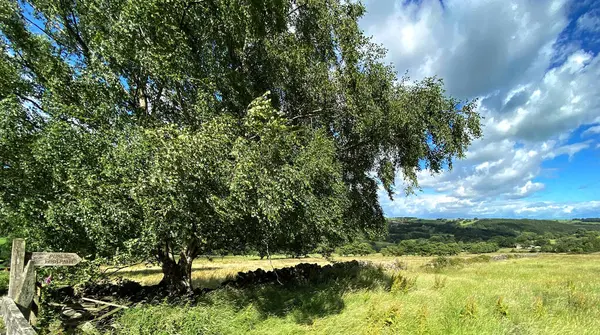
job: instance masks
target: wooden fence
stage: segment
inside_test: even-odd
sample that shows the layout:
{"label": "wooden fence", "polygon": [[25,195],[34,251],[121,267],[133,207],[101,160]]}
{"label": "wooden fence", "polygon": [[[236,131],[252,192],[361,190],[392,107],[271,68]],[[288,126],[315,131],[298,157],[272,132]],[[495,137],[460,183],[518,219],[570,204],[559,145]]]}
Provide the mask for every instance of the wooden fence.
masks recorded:
{"label": "wooden fence", "polygon": [[0,313],[2,314],[7,335],[29,335],[36,334],[31,324],[35,324],[37,316],[35,312],[36,303],[36,267],[45,266],[67,266],[74,265],[82,261],[76,254],[68,253],[42,253],[38,252],[28,253],[25,252],[25,241],[22,239],[14,239],[12,245],[9,286],[8,296],[1,298],[0,305]]}

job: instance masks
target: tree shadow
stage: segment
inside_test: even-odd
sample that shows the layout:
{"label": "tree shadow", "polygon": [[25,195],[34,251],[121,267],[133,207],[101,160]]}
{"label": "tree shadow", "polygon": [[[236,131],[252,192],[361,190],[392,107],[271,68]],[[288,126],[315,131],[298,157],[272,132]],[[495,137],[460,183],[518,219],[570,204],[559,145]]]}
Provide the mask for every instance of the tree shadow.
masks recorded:
{"label": "tree shadow", "polygon": [[323,267],[316,265],[312,266],[311,277],[294,278],[290,281],[290,277],[283,278],[279,281],[260,284],[254,284],[243,287],[226,286],[199,297],[198,302],[209,304],[221,303],[224,301],[241,310],[251,305],[260,313],[262,318],[291,316],[294,321],[299,324],[312,324],[315,319],[335,314],[341,313],[345,307],[343,297],[345,292],[361,289],[382,289],[389,290],[391,278],[379,267],[351,262],[345,264],[347,265]]}

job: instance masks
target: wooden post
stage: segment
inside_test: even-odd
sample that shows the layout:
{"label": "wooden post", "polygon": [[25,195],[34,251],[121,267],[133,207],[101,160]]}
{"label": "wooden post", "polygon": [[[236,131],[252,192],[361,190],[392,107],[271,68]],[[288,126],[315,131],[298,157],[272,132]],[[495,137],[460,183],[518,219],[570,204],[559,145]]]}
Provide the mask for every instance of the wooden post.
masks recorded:
{"label": "wooden post", "polygon": [[11,262],[8,297],[15,300],[18,293],[18,289],[21,285],[24,266],[25,254],[25,241],[22,239],[13,239],[12,247]]}
{"label": "wooden post", "polygon": [[22,281],[14,300],[26,319],[29,320],[30,318],[31,306],[35,292],[36,288],[35,287],[36,280],[35,263],[32,259],[27,264],[23,273],[22,277]]}
{"label": "wooden post", "polygon": [[[73,253],[49,253],[41,252],[25,253],[25,241],[22,239],[14,239],[11,257],[11,262],[8,297],[5,298],[6,302],[2,301],[2,312],[7,329],[9,330],[8,334],[12,334],[9,329],[19,329],[23,328],[21,324],[23,320],[28,321],[34,324],[37,318],[36,309],[32,310],[36,293],[36,267],[45,266],[72,266],[77,264],[82,260],[79,256]],[[27,264],[24,263],[27,258]]]}
{"label": "wooden post", "polygon": [[18,308],[15,304],[13,300],[7,297],[2,297],[4,298],[0,298],[0,312],[3,316],[5,326],[7,335],[34,335],[36,334],[34,330],[23,316]]}

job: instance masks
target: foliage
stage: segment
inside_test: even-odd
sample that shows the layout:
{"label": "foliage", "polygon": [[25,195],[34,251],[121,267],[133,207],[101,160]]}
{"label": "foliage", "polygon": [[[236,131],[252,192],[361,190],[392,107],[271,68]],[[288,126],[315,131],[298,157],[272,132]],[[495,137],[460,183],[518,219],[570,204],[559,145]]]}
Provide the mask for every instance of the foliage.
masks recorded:
{"label": "foliage", "polygon": [[496,302],[495,309],[496,313],[498,313],[501,317],[505,317],[508,316],[508,306],[504,300],[504,296],[499,296]]}
{"label": "foliage", "polygon": [[474,103],[446,97],[441,80],[430,77],[416,83],[397,78],[394,68],[384,64],[385,50],[363,34],[357,23],[366,10],[361,3],[342,1],[267,1],[223,0],[209,2],[117,0],[64,1],[34,0],[22,1],[0,0],[0,162],[0,230],[27,237],[35,249],[70,250],[92,257],[121,254],[162,264],[167,285],[190,290],[191,260],[200,254],[253,249],[304,254],[323,242],[338,246],[360,234],[370,237],[382,234],[385,223],[378,199],[378,182],[392,197],[395,177],[401,170],[408,193],[417,185],[417,173],[423,166],[435,173],[452,166],[453,158],[462,157],[471,141],[481,135],[480,122]]}
{"label": "foliage", "polygon": [[0,271],[0,296],[6,295],[8,291],[9,281],[9,272],[7,271]]}
{"label": "foliage", "polygon": [[0,269],[6,267],[8,267],[10,263],[11,249],[12,246],[9,239],[5,238],[0,238]]}
{"label": "foliage", "polygon": [[433,288],[437,290],[437,289],[441,289],[445,287],[447,283],[447,277],[437,276],[437,274],[434,278],[434,283]]}
{"label": "foliage", "polygon": [[325,258],[330,258],[335,250],[333,247],[325,243],[321,243],[323,244],[319,244],[313,251],[314,253],[319,254]]}
{"label": "foliage", "polygon": [[587,253],[600,251],[600,225],[584,224],[577,222],[563,222],[547,220],[495,219],[481,219],[466,226],[461,225],[460,220],[428,220],[412,218],[390,219],[388,225],[389,230],[388,241],[397,241],[396,245],[389,245],[380,250],[385,255],[453,255],[461,252],[478,253],[487,253],[496,252],[500,248],[514,248],[518,245],[526,250],[540,250],[544,252],[556,252]]}
{"label": "foliage", "polygon": [[546,239],[575,234],[579,231],[600,231],[600,226],[575,222],[561,222],[553,220],[502,219],[480,219],[466,226],[462,225],[460,220],[431,220],[411,218],[407,219],[395,219],[388,219],[389,233],[387,239],[391,242],[410,239],[430,239],[434,237],[440,241],[477,242],[485,241],[497,243],[500,247],[514,247],[517,243],[516,239],[520,238],[520,243],[527,243],[541,237]]}
{"label": "foliage", "polygon": [[600,252],[600,232],[586,232],[578,236],[572,236],[562,237],[558,239],[552,244],[548,243],[542,246],[541,251],[546,252],[559,252],[563,253],[567,252],[572,253],[585,253]]}
{"label": "foliage", "polygon": [[416,285],[417,278],[415,277],[408,277],[398,273],[392,277],[391,292],[396,293],[394,292],[408,293],[408,291],[414,289]]}
{"label": "foliage", "polygon": [[464,307],[461,312],[461,317],[472,318],[477,316],[478,312],[478,306],[477,302],[473,296],[472,296],[467,299],[467,300]]}
{"label": "foliage", "polygon": [[337,253],[343,256],[347,256],[351,255],[358,256],[363,256],[374,253],[375,251],[369,243],[361,242],[356,242],[354,243],[345,245],[336,249]]}
{"label": "foliage", "polygon": [[397,246],[392,246],[382,249],[382,254],[387,256],[416,255],[426,256],[433,255],[455,255],[462,251],[462,248],[456,243],[430,242],[426,240],[405,240],[399,242]]}
{"label": "foliage", "polygon": [[381,249],[382,254],[386,256],[418,255],[421,256],[430,256],[434,255],[439,256],[446,256],[455,255],[462,252],[475,253],[490,253],[498,251],[499,247],[495,243],[483,242],[474,243],[450,242],[439,242],[433,237],[429,240],[422,239],[416,240],[406,240],[400,241],[396,246],[389,246]]}
{"label": "foliage", "polygon": [[484,242],[479,242],[477,243],[467,244],[465,249],[470,253],[478,254],[483,253],[491,253],[495,252],[499,250],[499,246],[498,245],[494,243]]}
{"label": "foliage", "polygon": [[426,265],[426,268],[430,268],[437,271],[447,268],[452,267],[459,267],[463,266],[467,264],[480,263],[485,263],[490,262],[492,258],[486,255],[480,255],[468,258],[439,256],[434,259]]}

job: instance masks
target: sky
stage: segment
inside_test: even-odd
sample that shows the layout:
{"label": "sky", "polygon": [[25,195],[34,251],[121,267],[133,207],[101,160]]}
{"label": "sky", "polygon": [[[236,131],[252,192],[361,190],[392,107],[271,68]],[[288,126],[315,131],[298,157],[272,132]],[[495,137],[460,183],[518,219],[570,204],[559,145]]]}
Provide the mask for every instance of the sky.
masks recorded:
{"label": "sky", "polygon": [[[415,1],[363,0],[368,12],[360,22],[363,30],[388,49],[387,62],[393,63],[400,75],[405,72],[413,79],[436,75],[444,80],[448,94],[461,99],[478,99],[478,109],[483,119],[483,137],[473,142],[463,160],[455,161],[453,169],[434,176],[426,169],[418,174],[421,191],[407,198],[401,191],[391,200],[384,191],[380,190],[380,202],[387,217],[414,216],[430,218],[557,218],[600,217],[600,54],[600,1],[586,0],[528,0],[429,0]],[[401,190],[402,180],[399,176],[396,185]]]}

